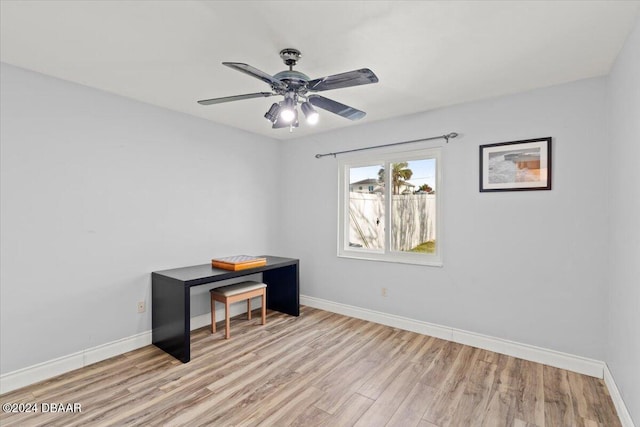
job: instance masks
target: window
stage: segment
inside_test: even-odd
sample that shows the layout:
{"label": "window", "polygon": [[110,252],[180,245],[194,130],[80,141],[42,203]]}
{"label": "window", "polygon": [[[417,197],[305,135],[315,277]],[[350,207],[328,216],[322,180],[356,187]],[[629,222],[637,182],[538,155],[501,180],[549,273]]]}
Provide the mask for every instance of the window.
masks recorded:
{"label": "window", "polygon": [[[379,155],[375,157],[342,160],[339,164],[339,212],[338,255],[344,257],[427,265],[441,266],[441,217],[439,213],[441,209],[441,169],[439,148],[417,151]],[[363,183],[368,191],[362,190]]]}

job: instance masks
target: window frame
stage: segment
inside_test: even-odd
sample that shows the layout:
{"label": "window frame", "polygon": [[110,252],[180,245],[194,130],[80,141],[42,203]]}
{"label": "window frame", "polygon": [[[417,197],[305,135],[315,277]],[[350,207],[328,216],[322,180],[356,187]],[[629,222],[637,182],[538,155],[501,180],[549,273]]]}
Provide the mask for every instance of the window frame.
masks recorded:
{"label": "window frame", "polygon": [[[400,152],[391,152],[352,156],[346,156],[338,160],[338,222],[337,253],[338,257],[377,261],[411,264],[440,267],[443,265],[442,256],[443,239],[442,234],[443,225],[442,206],[443,181],[442,176],[442,151],[440,147]],[[384,194],[384,228],[385,232],[384,241],[384,247],[383,251],[364,248],[352,248],[348,246],[350,221],[349,203],[350,183],[350,168],[384,165],[385,171],[389,170],[392,163],[425,159],[435,159],[436,164],[435,171],[436,250],[434,254],[415,253],[391,250],[392,198],[391,173],[385,173]]]}

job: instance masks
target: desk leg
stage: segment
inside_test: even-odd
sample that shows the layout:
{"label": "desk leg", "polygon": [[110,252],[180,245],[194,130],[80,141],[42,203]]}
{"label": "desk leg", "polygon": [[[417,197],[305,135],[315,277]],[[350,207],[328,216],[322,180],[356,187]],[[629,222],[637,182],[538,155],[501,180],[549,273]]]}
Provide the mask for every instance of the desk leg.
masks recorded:
{"label": "desk leg", "polygon": [[190,358],[190,301],[189,297],[190,289],[181,281],[158,275],[152,274],[152,343],[184,363],[189,362]]}
{"label": "desk leg", "polygon": [[267,284],[267,308],[278,311],[295,316],[299,316],[299,275],[298,264],[283,267],[263,272],[263,282]]}

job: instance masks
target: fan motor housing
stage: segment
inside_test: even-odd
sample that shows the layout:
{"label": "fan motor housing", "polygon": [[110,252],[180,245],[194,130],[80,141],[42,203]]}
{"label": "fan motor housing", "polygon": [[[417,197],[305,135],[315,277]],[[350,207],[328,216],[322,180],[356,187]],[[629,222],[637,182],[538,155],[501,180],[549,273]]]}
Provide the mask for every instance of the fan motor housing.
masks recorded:
{"label": "fan motor housing", "polygon": [[289,88],[293,89],[297,89],[304,88],[310,79],[306,74],[297,71],[291,70],[285,70],[274,75],[274,78],[282,81],[286,82]]}

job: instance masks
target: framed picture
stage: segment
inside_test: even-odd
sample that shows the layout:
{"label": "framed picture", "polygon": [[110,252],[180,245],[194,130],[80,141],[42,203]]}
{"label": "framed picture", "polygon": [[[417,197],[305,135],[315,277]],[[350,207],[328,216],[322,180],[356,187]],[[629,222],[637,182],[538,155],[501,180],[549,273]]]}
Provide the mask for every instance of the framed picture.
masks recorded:
{"label": "framed picture", "polygon": [[479,186],[480,192],[537,190],[551,190],[551,137],[483,145],[479,147],[480,166],[479,173]]}

